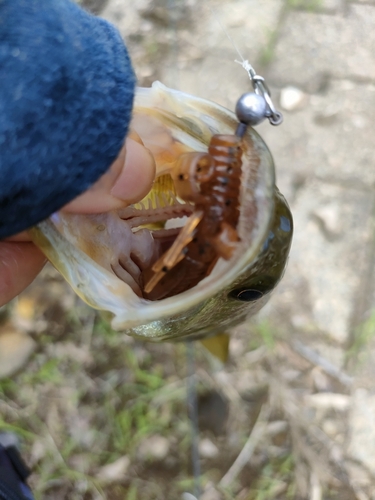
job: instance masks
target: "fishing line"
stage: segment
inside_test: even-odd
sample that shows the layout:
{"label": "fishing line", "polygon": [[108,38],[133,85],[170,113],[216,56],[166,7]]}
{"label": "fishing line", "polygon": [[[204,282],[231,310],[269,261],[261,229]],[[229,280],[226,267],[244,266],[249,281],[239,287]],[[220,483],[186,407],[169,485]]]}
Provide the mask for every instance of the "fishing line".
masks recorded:
{"label": "fishing line", "polygon": [[234,40],[229,34],[227,30],[221,21],[215,10],[211,8],[210,10],[211,10],[212,15],[213,15],[223,31],[232,44],[235,50],[238,54],[241,59],[242,62],[245,62],[245,60],[237,45]]}
{"label": "fishing line", "polygon": [[243,56],[233,38],[229,34],[225,26],[221,23],[220,19],[215,11],[211,9],[213,15],[223,31],[233,46],[233,47],[242,61],[234,60],[234,61],[242,66],[248,74],[255,93],[263,97],[268,107],[268,113],[267,117],[271,125],[278,126],[283,122],[283,116],[281,112],[275,108],[271,98],[271,92],[263,77],[257,74],[252,65]]}
{"label": "fishing line", "polygon": [[171,58],[174,63],[171,67],[170,64],[168,72],[169,74],[169,82],[164,82],[172,88],[179,89],[178,66],[178,62],[179,42],[177,32],[177,14],[174,14],[176,7],[180,0],[167,0],[167,5],[169,16],[168,22],[169,26],[169,30],[171,34],[172,47],[168,49],[172,56]]}

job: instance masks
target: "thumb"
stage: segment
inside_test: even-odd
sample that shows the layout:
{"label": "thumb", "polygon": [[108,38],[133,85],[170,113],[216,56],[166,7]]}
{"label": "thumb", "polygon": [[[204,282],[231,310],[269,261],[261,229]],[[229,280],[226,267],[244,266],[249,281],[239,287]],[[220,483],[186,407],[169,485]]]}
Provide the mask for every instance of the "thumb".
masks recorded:
{"label": "thumb", "polygon": [[74,213],[100,213],[118,209],[140,200],[150,191],[155,175],[155,162],[151,152],[141,144],[132,139],[127,138],[123,147],[119,155],[105,174],[85,192],[66,205],[62,210]]}

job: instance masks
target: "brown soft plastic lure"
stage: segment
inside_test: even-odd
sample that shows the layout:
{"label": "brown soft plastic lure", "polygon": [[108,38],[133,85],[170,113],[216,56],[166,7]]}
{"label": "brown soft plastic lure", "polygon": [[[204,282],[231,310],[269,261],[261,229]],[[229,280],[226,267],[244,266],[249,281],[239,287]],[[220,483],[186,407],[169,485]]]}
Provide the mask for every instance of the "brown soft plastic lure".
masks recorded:
{"label": "brown soft plastic lure", "polygon": [[237,231],[239,216],[239,204],[243,147],[242,137],[246,129],[244,126],[237,135],[214,135],[209,143],[208,153],[188,153],[181,155],[173,174],[177,194],[186,202],[193,202],[195,206],[194,211],[172,245],[144,276],[145,281],[151,275],[144,288],[144,296],[152,300],[165,298],[192,288],[211,272],[219,257],[229,260],[240,240]]}

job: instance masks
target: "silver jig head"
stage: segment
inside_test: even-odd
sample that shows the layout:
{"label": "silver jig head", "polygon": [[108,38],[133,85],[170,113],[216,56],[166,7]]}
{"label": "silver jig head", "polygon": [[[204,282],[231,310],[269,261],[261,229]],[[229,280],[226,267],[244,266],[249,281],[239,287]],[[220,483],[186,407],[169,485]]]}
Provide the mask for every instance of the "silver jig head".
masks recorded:
{"label": "silver jig head", "polygon": [[[276,109],[271,98],[271,92],[262,76],[256,74],[256,72],[247,59],[242,61],[234,60],[238,63],[247,71],[255,93],[257,95],[264,99],[266,106],[265,114],[263,116],[264,118],[268,118],[270,123],[275,126],[280,125],[283,121],[283,116],[281,112]],[[257,103],[255,111],[255,114],[261,112]],[[250,94],[244,94],[240,99],[237,106],[243,97]],[[260,123],[261,120],[254,124]],[[237,112],[237,107],[236,108],[236,114]]]}

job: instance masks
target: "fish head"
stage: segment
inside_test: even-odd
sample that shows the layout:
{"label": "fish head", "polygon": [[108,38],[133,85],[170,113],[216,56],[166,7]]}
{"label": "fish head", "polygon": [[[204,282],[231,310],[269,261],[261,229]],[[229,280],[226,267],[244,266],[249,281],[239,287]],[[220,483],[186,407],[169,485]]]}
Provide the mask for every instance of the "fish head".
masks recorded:
{"label": "fish head", "polygon": [[58,212],[31,229],[30,234],[35,242],[83,300],[93,307],[111,314],[113,328],[150,341],[199,338],[225,330],[243,321],[262,307],[284,272],[292,236],[292,217],[285,200],[275,186],[275,175],[272,157],[265,143],[254,129],[249,128],[244,138],[238,224],[237,229],[239,241],[230,260],[218,259],[211,272],[192,288],[160,300],[145,299],[141,276],[155,262],[156,254],[173,242],[181,224],[194,212],[194,205],[180,200],[174,188],[174,171],[177,160],[182,154],[190,152],[206,153],[212,136],[216,134],[234,134],[238,121],[233,113],[214,103],[170,89],[156,81],[150,89],[137,89],[130,134],[151,151],[156,163],[155,185],[145,199],[118,211],[92,215],[77,215]]}

